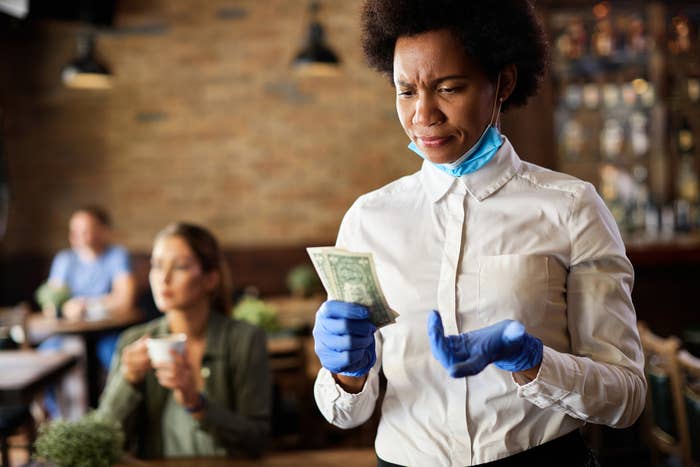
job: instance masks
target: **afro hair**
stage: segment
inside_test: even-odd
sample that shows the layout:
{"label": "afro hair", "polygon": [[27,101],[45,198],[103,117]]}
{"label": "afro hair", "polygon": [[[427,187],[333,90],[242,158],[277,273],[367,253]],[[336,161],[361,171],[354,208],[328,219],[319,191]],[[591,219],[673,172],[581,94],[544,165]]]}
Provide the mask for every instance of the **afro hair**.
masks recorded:
{"label": "afro hair", "polygon": [[404,36],[411,36],[434,30],[449,29],[464,48],[466,53],[481,65],[491,80],[495,82],[497,75],[506,65],[513,64],[517,69],[517,83],[511,95],[503,104],[503,110],[507,110],[509,106],[521,106],[527,103],[528,98],[536,94],[545,73],[548,50],[547,38],[531,4],[528,0],[502,0],[495,2],[472,0],[365,0],[362,13],[362,46],[369,65],[392,80],[394,51],[397,38]]}

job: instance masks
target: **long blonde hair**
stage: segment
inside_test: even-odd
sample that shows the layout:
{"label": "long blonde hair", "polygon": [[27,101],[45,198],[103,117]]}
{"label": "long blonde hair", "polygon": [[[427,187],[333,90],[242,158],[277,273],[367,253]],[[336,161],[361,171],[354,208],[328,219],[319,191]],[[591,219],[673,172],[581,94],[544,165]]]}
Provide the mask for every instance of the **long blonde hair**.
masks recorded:
{"label": "long blonde hair", "polygon": [[157,234],[155,242],[164,237],[176,236],[184,240],[192,250],[199,262],[203,272],[217,272],[219,276],[219,285],[211,294],[211,308],[216,311],[228,315],[232,306],[232,285],[230,269],[217,240],[211,232],[199,225],[182,222],[176,222],[168,225]]}

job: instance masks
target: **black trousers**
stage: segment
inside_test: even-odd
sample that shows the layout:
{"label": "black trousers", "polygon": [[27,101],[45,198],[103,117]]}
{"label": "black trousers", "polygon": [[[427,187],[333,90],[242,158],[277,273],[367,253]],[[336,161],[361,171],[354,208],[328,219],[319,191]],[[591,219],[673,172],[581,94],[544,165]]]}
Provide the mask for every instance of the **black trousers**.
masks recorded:
{"label": "black trousers", "polygon": [[[578,430],[576,430],[568,434],[523,452],[495,461],[479,465],[487,467],[599,467],[599,463],[593,454],[586,446]],[[402,467],[395,464],[386,462],[377,456],[377,467]]]}

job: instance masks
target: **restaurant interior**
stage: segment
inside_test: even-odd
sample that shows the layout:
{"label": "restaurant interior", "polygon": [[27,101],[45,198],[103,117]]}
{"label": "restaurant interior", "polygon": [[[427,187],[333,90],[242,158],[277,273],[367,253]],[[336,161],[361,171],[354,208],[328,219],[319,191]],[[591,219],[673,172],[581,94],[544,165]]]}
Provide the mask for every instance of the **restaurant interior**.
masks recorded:
{"label": "restaurant interior", "polygon": [[[327,424],[315,406],[312,387],[320,366],[311,333],[316,311],[326,297],[305,248],[334,244],[343,215],[359,196],[420,169],[422,161],[405,148],[408,141],[396,117],[394,92],[387,80],[366,66],[360,45],[360,1],[252,0],[68,0],[0,0],[0,441],[3,465],[43,465],[33,444],[52,417],[38,409],[47,388],[58,383],[76,363],[75,357],[41,353],[37,348],[50,336],[73,336],[85,343],[89,407],[95,408],[107,377],[96,356],[96,339],[104,330],[119,330],[159,316],[148,282],[154,236],[167,224],[181,220],[203,225],[217,236],[232,272],[233,315],[251,320],[265,329],[272,380],[272,433],[261,465],[377,465],[373,447],[379,413],[363,426],[345,431]],[[540,91],[526,106],[503,114],[502,129],[522,159],[593,183],[616,220],[635,271],[633,299],[646,359],[648,392],[645,412],[633,426],[622,430],[587,424],[581,431],[602,465],[700,465],[700,301],[697,294],[700,278],[700,4],[690,1],[618,1],[538,0],[534,2],[550,40],[549,69]],[[88,205],[102,206],[110,213],[112,241],[128,250],[135,283],[134,313],[123,319],[106,317],[78,323],[47,317],[38,289],[47,279],[56,252],[68,248],[68,221],[77,208]],[[127,455],[122,465],[196,465],[142,461]],[[206,465],[254,465],[245,460],[208,459]]]}

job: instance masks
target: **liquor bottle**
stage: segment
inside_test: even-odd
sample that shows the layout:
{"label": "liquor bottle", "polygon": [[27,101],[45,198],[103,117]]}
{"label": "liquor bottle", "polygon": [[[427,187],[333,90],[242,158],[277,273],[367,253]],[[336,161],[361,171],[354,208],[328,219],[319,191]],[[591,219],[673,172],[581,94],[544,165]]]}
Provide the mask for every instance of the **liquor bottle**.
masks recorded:
{"label": "liquor bottle", "polygon": [[686,53],[690,50],[692,45],[691,30],[689,19],[683,16],[679,15],[672,18],[670,30],[671,32],[671,37],[668,43],[669,50],[675,55]]}
{"label": "liquor bottle", "polygon": [[689,77],[687,80],[687,96],[691,102],[696,103],[700,98],[700,78],[696,77]]}
{"label": "liquor bottle", "polygon": [[607,118],[605,121],[599,137],[601,153],[607,160],[612,161],[619,159],[621,155],[623,148],[625,136],[624,133],[624,128],[616,118]]}
{"label": "liquor bottle", "polygon": [[629,115],[629,127],[630,135],[629,137],[633,154],[635,158],[640,158],[646,155],[649,149],[650,145],[649,133],[647,128],[648,118],[643,112],[635,111]]}
{"label": "liquor bottle", "polygon": [[647,52],[648,41],[643,20],[639,17],[632,17],[627,28],[627,47],[630,53],[634,55],[641,55]]}
{"label": "liquor bottle", "polygon": [[593,50],[597,56],[604,57],[609,57],[615,55],[615,41],[613,25],[609,17],[598,21],[591,39]]}
{"label": "liquor bottle", "polygon": [[698,226],[699,216],[698,210],[699,192],[698,180],[695,161],[695,145],[693,133],[687,118],[683,116],[681,124],[676,133],[676,142],[679,158],[677,181],[676,220],[676,226],[678,231],[690,231]]}

